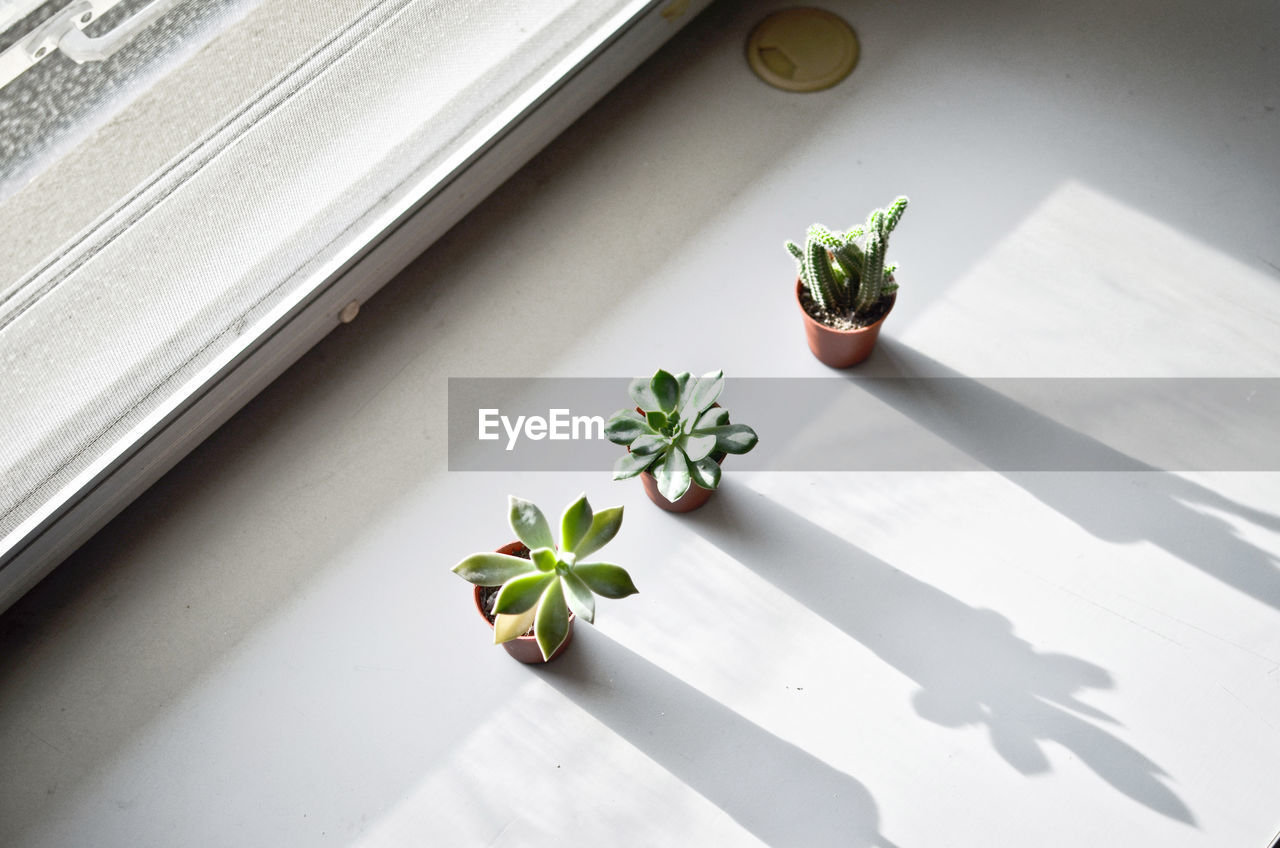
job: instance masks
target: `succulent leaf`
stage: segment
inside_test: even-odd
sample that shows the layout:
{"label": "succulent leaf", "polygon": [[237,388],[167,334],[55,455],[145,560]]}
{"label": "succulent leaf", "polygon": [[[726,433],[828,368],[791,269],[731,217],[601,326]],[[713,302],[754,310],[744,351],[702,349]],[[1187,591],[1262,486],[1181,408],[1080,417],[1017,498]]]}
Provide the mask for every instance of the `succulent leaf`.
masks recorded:
{"label": "succulent leaf", "polygon": [[618,506],[602,510],[594,514],[590,529],[574,548],[574,552],[579,558],[587,556],[601,548],[615,537],[621,526],[623,515],[623,506]]}
{"label": "succulent leaf", "polygon": [[515,577],[536,570],[535,565],[530,560],[509,555],[489,552],[471,554],[452,568],[453,572],[473,584],[483,586],[500,586]]}
{"label": "succulent leaf", "polygon": [[596,594],[609,599],[620,599],[638,592],[628,572],[620,566],[608,563],[583,563],[575,566],[572,572]]}
{"label": "succulent leaf", "polygon": [[715,434],[703,434],[691,433],[680,437],[676,443],[679,448],[684,451],[689,461],[695,463],[708,456],[716,446],[717,440]]}
{"label": "succulent leaf", "polygon": [[535,619],[537,608],[532,606],[526,612],[516,615],[499,614],[495,616],[494,627],[494,644],[499,644],[517,638],[526,633],[533,624]]}
{"label": "succulent leaf", "polygon": [[535,571],[534,573],[524,574],[507,581],[499,592],[495,600],[493,609],[496,614],[516,615],[524,612],[537,604],[550,582],[558,580],[554,572]]}
{"label": "succulent leaf", "polygon": [[612,479],[616,481],[630,478],[639,474],[657,460],[660,454],[656,453],[645,455],[629,452],[618,459],[614,464]]}
{"label": "succulent leaf", "polygon": [[569,607],[574,613],[589,623],[594,623],[595,605],[595,598],[588,585],[571,570],[566,570],[560,577],[563,592]]}
{"label": "succulent leaf", "polygon": [[743,424],[729,424],[726,425],[696,430],[695,434],[699,435],[708,434],[715,436],[716,440],[715,449],[730,454],[744,454],[754,448],[758,441],[758,436],[752,428]]}
{"label": "succulent leaf", "polygon": [[510,495],[509,504],[509,522],[518,539],[531,549],[542,547],[555,547],[548,521],[539,508],[532,502]]}
{"label": "succulent leaf", "polygon": [[693,482],[705,489],[713,490],[717,489],[721,474],[720,464],[709,456],[694,463],[690,469]]}
{"label": "succulent leaf", "polygon": [[692,420],[696,418],[715,403],[723,389],[724,384],[723,371],[716,371],[704,375],[693,384],[692,389],[685,397],[681,406],[680,414],[683,419]]}
{"label": "succulent leaf", "polygon": [[650,410],[657,409],[659,405],[650,388],[650,378],[636,378],[629,383],[628,392],[635,405],[644,410]]}
{"label": "succulent leaf", "polygon": [[694,429],[699,430],[716,426],[724,425],[729,423],[729,414],[728,410],[721,407],[713,407],[705,412],[700,416]]}
{"label": "succulent leaf", "polygon": [[646,412],[646,421],[652,431],[661,432],[669,425],[668,417],[663,411],[654,409]]}
{"label": "succulent leaf", "polygon": [[544,659],[548,659],[561,646],[568,636],[568,611],[560,579],[553,579],[546,589],[538,603],[534,626],[536,638]]}
{"label": "succulent leaf", "polygon": [[605,425],[605,435],[608,440],[618,445],[627,445],[640,435],[652,434],[653,430],[649,426],[645,417],[633,409],[621,409],[613,415]]}
{"label": "succulent leaf", "polygon": [[550,548],[539,548],[531,551],[530,558],[538,571],[545,572],[549,572],[554,570],[556,565],[559,560],[554,550]]}
{"label": "succulent leaf", "polygon": [[578,544],[591,528],[593,516],[593,512],[584,493],[567,508],[563,514],[561,522],[561,535],[563,549],[569,552],[575,552]]}
{"label": "succulent leaf", "polygon": [[662,462],[654,466],[653,474],[657,482],[660,493],[668,500],[674,502],[686,493],[691,483],[691,478],[685,453],[677,447],[667,452]]}
{"label": "succulent leaf", "polygon": [[661,453],[669,447],[670,441],[667,437],[655,435],[645,435],[636,439],[631,446],[631,452],[639,456],[647,456]]}
{"label": "succulent leaf", "polygon": [[682,372],[675,375],[678,387],[677,400],[677,408],[682,405],[681,400],[684,396],[692,377],[691,372]]}
{"label": "succulent leaf", "polygon": [[650,388],[658,404],[658,408],[667,413],[674,412],[678,406],[680,391],[679,381],[671,374],[665,370],[659,369],[650,380]]}

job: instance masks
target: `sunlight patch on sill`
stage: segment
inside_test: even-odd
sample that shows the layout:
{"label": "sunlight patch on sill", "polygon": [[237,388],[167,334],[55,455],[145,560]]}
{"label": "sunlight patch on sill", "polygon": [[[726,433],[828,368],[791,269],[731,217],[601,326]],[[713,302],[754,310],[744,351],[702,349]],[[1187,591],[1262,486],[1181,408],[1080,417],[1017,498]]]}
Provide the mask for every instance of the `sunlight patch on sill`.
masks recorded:
{"label": "sunlight patch on sill", "polygon": [[[469,845],[611,844],[623,833],[629,845],[667,845],[675,837],[689,845],[761,845],[724,812],[568,697],[534,678],[504,694],[504,701],[385,813],[378,817],[354,845],[358,848],[391,848],[411,844]],[[496,646],[484,662],[514,663]],[[648,814],[661,809],[660,818]]]}
{"label": "sunlight patch on sill", "polygon": [[902,341],[967,376],[1228,377],[1280,377],[1280,287],[1275,274],[1231,256],[1088,185],[1069,180],[1059,185],[1007,235],[898,335]]}

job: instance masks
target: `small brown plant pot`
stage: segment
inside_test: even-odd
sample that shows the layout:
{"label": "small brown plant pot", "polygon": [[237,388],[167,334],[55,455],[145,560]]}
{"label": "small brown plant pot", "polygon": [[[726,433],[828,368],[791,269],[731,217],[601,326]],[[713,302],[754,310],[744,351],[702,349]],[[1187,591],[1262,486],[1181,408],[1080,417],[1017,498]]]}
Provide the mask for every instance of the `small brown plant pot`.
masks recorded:
{"label": "small brown plant pot", "polygon": [[664,497],[659,490],[656,478],[647,471],[643,471],[640,476],[645,491],[652,502],[664,510],[677,513],[686,513],[697,509],[705,504],[711,497],[714,491],[702,487],[692,481],[686,493],[673,502]]}
{"label": "small brown plant pot", "polygon": [[826,365],[835,368],[847,368],[862,362],[870,355],[876,343],[881,326],[892,309],[892,301],[886,314],[871,325],[850,330],[839,330],[821,323],[808,314],[801,299],[802,281],[797,277],[796,286],[796,299],[804,324],[807,342],[814,356]]}
{"label": "small brown plant pot", "polygon": [[[569,626],[567,638],[550,658],[544,659],[536,639],[533,635],[524,635],[501,644],[511,656],[522,663],[531,664],[540,664],[551,661],[562,655],[572,641],[576,616],[570,611]],[[478,612],[492,631],[494,623],[489,614],[483,607],[482,596],[485,587],[474,586],[473,597]],[[516,556],[518,551],[527,548],[523,543],[516,541],[497,549],[497,553]]]}

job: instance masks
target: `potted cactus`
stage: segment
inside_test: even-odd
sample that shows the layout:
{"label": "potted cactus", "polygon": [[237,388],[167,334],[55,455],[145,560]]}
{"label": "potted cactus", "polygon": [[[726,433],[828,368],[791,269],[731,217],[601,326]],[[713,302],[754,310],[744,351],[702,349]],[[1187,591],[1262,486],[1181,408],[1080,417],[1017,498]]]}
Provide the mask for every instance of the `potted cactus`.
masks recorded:
{"label": "potted cactus", "polygon": [[718,486],[721,475],[720,463],[727,454],[744,454],[754,448],[759,436],[747,425],[730,423],[729,412],[716,402],[725,384],[721,370],[696,378],[685,372],[675,375],[660,369],[648,380],[641,378],[631,382],[628,392],[636,407],[619,410],[606,424],[605,435],[611,442],[628,447],[628,452],[615,463],[613,480],[621,480],[640,475],[647,495],[657,506],[672,512],[688,512],[704,504]]}
{"label": "potted cactus", "polygon": [[897,266],[884,262],[889,237],[908,205],[908,197],[898,197],[888,208],[873,210],[865,224],[836,234],[818,223],[808,229],[804,248],[789,240],[784,244],[800,265],[796,293],[811,351],[823,363],[837,368],[849,367],[865,359],[873,349],[882,323],[894,305],[897,287],[893,274]]}
{"label": "potted cactus", "polygon": [[622,523],[623,507],[617,506],[594,513],[584,494],[566,509],[561,520],[561,546],[556,548],[548,520],[533,502],[510,496],[508,520],[518,540],[491,552],[472,553],[451,569],[474,585],[473,595],[478,609],[493,628],[495,644],[501,643],[514,658],[527,663],[547,662],[560,655],[570,642],[575,616],[593,623],[596,594],[609,598],[622,598],[638,592],[629,574],[619,566],[607,563],[581,561],[601,548],[615,536]]}

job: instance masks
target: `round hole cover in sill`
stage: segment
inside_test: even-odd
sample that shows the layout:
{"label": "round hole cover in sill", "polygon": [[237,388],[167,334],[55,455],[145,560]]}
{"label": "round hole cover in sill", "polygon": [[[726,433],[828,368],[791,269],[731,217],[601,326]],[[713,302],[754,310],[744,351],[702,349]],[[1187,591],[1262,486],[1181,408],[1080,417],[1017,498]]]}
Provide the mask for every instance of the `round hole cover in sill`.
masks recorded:
{"label": "round hole cover in sill", "polygon": [[846,77],[855,66],[859,55],[859,46],[855,32],[843,19],[828,11],[815,8],[791,8],[774,13],[759,23],[749,36],[747,46],[748,62],[757,75],[771,85],[789,91],[815,91],[831,87]]}

